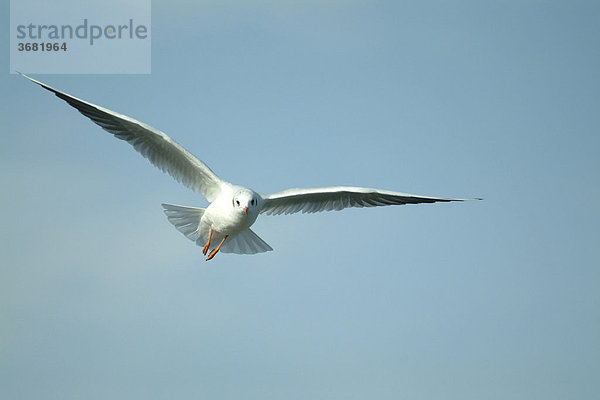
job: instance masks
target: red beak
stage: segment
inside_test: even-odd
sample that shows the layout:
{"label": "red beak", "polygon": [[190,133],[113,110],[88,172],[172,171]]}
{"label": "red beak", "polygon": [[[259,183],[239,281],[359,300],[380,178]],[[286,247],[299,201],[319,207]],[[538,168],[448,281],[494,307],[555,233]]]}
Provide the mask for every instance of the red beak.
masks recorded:
{"label": "red beak", "polygon": [[244,210],[245,214],[246,212],[247,214],[248,208],[246,205],[243,210]]}

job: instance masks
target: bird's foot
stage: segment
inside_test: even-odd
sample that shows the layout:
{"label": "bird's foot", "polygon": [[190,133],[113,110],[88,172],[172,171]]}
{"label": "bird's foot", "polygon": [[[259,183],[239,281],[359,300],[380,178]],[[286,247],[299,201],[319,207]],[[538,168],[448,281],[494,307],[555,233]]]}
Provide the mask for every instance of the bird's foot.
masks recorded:
{"label": "bird's foot", "polygon": [[212,239],[213,230],[211,226],[208,240],[202,250],[203,254],[206,255],[209,249],[211,242],[211,237]]}
{"label": "bird's foot", "polygon": [[211,260],[218,252],[225,241],[227,239],[228,235],[226,235],[217,247],[211,251],[206,260],[207,261]]}
{"label": "bird's foot", "polygon": [[217,253],[217,249],[216,248],[212,250],[208,256],[206,260],[207,261],[211,260]]}

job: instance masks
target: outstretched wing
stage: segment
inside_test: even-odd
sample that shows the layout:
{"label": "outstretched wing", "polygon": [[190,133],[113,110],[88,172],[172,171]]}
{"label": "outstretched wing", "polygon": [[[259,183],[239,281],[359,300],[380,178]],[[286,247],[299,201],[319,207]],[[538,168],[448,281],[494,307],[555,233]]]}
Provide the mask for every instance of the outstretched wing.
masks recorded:
{"label": "outstretched wing", "polygon": [[221,189],[222,180],[205,164],[190,153],[164,133],[132,118],[79,99],[51,87],[26,75],[21,75],[55,94],[104,129],[118,138],[126,141],[153,164],[189,188],[202,194],[211,202],[217,197]]}
{"label": "outstretched wing", "polygon": [[263,202],[261,212],[269,215],[290,214],[298,212],[311,213],[323,211],[340,210],[351,207],[369,207],[395,205],[427,203],[474,200],[476,199],[436,198],[368,188],[338,186],[314,188],[291,189],[268,195],[263,195]]}

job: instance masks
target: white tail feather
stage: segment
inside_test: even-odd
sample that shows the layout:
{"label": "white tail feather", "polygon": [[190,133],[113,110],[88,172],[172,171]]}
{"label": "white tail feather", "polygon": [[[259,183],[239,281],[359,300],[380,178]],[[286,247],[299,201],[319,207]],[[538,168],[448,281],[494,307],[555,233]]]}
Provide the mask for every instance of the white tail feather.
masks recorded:
{"label": "white tail feather", "polygon": [[[202,247],[207,242],[210,230],[209,226],[201,222],[205,209],[167,204],[162,204],[165,213],[169,221],[178,230],[191,240],[196,242],[197,245]],[[238,234],[228,237],[221,248],[221,252],[225,253],[246,254],[254,254],[273,250],[272,248],[250,229],[246,229]],[[218,245],[223,237],[222,234],[215,232],[212,237],[210,249]]]}
{"label": "white tail feather", "polygon": [[196,241],[203,235],[200,228],[200,221],[206,209],[173,205],[169,204],[162,204],[165,213],[168,219],[176,228],[178,230],[191,240]]}
{"label": "white tail feather", "polygon": [[274,250],[250,229],[249,228],[233,236],[228,237],[220,250],[224,253],[247,254],[254,254]]}

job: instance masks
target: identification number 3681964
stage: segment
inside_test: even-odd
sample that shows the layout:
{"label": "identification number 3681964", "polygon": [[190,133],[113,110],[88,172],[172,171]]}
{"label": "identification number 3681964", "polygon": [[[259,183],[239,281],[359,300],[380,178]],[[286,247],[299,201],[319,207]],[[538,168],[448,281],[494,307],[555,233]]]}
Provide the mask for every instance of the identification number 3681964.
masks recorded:
{"label": "identification number 3681964", "polygon": [[58,43],[60,42],[39,42],[27,43],[19,42],[17,45],[18,51],[24,51],[28,52],[32,51],[37,52],[37,51],[46,52],[50,52],[67,51],[67,46],[66,42]]}

